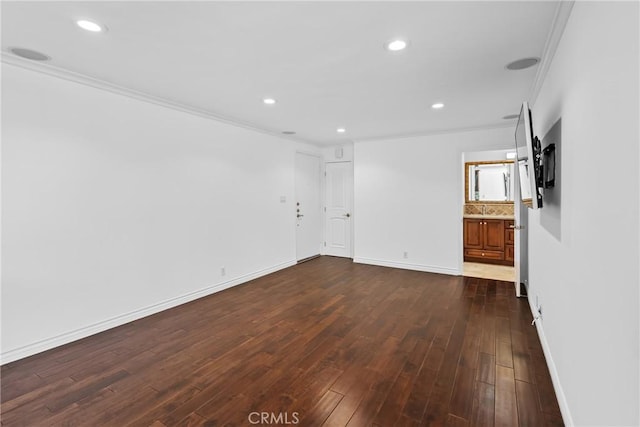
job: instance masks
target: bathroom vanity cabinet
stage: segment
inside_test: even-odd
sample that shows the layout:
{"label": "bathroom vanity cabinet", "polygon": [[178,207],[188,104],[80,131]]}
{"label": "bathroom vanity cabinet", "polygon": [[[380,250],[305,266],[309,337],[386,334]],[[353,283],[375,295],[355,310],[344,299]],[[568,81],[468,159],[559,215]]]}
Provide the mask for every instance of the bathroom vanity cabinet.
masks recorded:
{"label": "bathroom vanity cabinet", "polygon": [[464,218],[464,261],[489,263],[505,265],[513,265],[513,220],[499,219],[478,217],[480,218]]}

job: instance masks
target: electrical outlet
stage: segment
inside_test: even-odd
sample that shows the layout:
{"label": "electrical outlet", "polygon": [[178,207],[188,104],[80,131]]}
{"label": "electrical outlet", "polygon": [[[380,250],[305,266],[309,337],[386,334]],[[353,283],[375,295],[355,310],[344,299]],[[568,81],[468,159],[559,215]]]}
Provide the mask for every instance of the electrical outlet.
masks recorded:
{"label": "electrical outlet", "polygon": [[539,297],[536,295],[535,301],[535,305],[536,317],[541,318],[542,318],[542,307],[539,301]]}
{"label": "electrical outlet", "polygon": [[408,259],[408,252],[406,251],[403,252],[403,257],[404,259]]}
{"label": "electrical outlet", "polygon": [[225,267],[221,267],[221,276],[225,276],[226,275],[226,271]]}
{"label": "electrical outlet", "polygon": [[537,321],[541,321],[542,319],[542,307],[539,303],[539,299],[537,295],[535,297],[535,309],[533,313],[533,320],[531,324],[534,325]]}

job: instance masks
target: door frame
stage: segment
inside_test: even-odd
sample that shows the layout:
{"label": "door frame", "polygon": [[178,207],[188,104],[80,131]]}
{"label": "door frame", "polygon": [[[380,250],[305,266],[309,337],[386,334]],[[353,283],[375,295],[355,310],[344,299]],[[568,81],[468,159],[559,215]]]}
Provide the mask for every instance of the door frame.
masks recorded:
{"label": "door frame", "polygon": [[[519,174],[515,173],[514,203],[515,201],[514,210],[514,265],[515,271],[514,284],[516,297],[521,297],[521,291],[523,285],[528,293],[528,232],[529,226],[528,222],[529,208],[520,202],[520,189]],[[523,236],[526,244],[522,244]]]}
{"label": "door frame", "polygon": [[[297,149],[294,153],[294,184],[293,205],[292,210],[294,214],[296,207],[295,205],[297,197],[296,191],[297,183],[295,181],[297,166],[297,157],[299,154],[317,158],[319,162],[319,180],[320,186],[319,191],[320,197],[319,201],[320,209],[321,226],[320,235],[321,239],[325,238],[324,229],[324,223],[325,215],[322,208],[323,208],[325,200],[324,189],[324,165],[323,156],[320,154],[315,152]],[[299,262],[297,258],[298,243],[297,240],[297,228],[296,221],[295,218],[293,222],[294,232],[294,245],[295,259]],[[324,247],[320,241],[320,251],[319,255],[324,255],[323,251]]]}
{"label": "door frame", "polygon": [[[483,160],[474,158],[481,153],[491,153],[496,156],[498,152],[503,152],[506,158],[506,153],[515,151],[515,149],[496,148],[494,149],[486,149],[478,151],[465,151],[461,153],[461,165],[460,169],[461,189],[461,198],[459,198],[459,217],[460,225],[458,233],[459,275],[464,276],[464,234],[463,230],[464,224],[464,217],[465,195],[466,190],[465,183],[466,179],[465,170],[465,163],[472,161],[481,161]],[[518,224],[519,219],[516,215],[516,205],[520,197],[518,177],[516,172],[517,163],[512,160],[514,167],[514,180],[513,184],[514,188],[514,224]],[[514,236],[514,268],[516,268],[515,254],[519,253],[519,243]],[[516,275],[514,285],[518,297],[519,295],[519,286],[515,286],[518,279],[518,269],[515,270]],[[515,230],[516,234],[519,230]],[[510,160],[505,158],[505,161]]]}

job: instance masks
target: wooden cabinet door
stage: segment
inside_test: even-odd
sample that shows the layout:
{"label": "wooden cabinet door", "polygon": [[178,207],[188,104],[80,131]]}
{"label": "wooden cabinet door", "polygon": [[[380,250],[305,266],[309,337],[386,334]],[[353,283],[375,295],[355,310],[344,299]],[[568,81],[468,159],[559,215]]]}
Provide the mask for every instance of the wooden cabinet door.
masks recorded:
{"label": "wooden cabinet door", "polygon": [[514,245],[514,240],[515,242],[514,235],[515,230],[514,227],[514,223],[516,223],[512,220],[506,220],[504,221],[505,231],[505,244],[506,246],[510,245]]}
{"label": "wooden cabinet door", "polygon": [[505,245],[514,245],[514,229],[505,229]]}
{"label": "wooden cabinet door", "polygon": [[510,266],[511,265],[513,265],[514,257],[514,246],[512,245],[507,245],[505,249],[505,260],[511,262]]}
{"label": "wooden cabinet door", "polygon": [[464,247],[472,249],[483,249],[483,238],[482,227],[484,227],[481,220],[477,219],[464,219],[463,224],[464,222]]}
{"label": "wooden cabinet door", "polygon": [[484,249],[500,251],[504,251],[504,239],[505,235],[504,230],[504,220],[496,220],[486,219],[488,220],[483,220],[484,224],[482,225],[483,229],[483,237]]}

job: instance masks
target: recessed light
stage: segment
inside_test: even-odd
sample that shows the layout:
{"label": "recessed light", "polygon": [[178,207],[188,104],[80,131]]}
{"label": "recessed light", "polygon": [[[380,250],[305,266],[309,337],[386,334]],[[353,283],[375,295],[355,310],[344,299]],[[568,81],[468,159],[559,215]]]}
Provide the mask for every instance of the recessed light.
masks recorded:
{"label": "recessed light", "polygon": [[282,131],[282,134],[289,135],[293,135],[297,133],[294,131]]}
{"label": "recessed light", "polygon": [[35,51],[30,49],[20,48],[9,48],[10,52],[16,55],[26,59],[38,61],[47,61],[52,58],[40,52]]}
{"label": "recessed light", "polygon": [[511,70],[520,70],[524,69],[529,68],[537,64],[541,60],[536,57],[531,57],[529,58],[525,58],[514,61],[506,65],[506,69]]}
{"label": "recessed light", "polygon": [[272,105],[276,103],[276,100],[272,98],[264,98],[263,101],[263,103],[268,105]]}
{"label": "recessed light", "polygon": [[342,127],[338,128],[336,130],[337,133],[345,133],[346,131],[346,129]]}
{"label": "recessed light", "polygon": [[445,106],[444,105],[443,103],[436,103],[432,104],[431,108],[434,109],[441,109]]}
{"label": "recessed light", "polygon": [[398,39],[387,42],[385,45],[386,49],[394,52],[404,50],[408,45],[407,41],[401,39]]}
{"label": "recessed light", "polygon": [[515,119],[519,118],[519,114],[510,114],[512,115],[507,115],[501,118],[505,119],[503,120],[508,120]]}
{"label": "recessed light", "polygon": [[106,27],[95,22],[87,20],[79,20],[75,22],[79,27],[87,31],[94,32],[102,32],[106,31]]}

